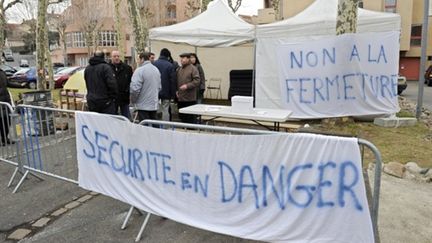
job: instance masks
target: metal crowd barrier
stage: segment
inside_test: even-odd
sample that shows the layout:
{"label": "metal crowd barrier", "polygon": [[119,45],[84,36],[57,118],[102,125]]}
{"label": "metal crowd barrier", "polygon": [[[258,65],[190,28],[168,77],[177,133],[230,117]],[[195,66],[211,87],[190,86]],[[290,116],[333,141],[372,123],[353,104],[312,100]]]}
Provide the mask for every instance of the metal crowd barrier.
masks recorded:
{"label": "metal crowd barrier", "polygon": [[[15,187],[13,193],[17,191],[29,174],[41,179],[37,174],[40,174],[73,183],[78,184],[78,167],[76,149],[75,111],[45,107],[26,105],[20,105],[16,107],[14,114],[15,119],[11,120],[15,122],[14,130],[19,137],[16,141],[16,154],[21,158],[16,161],[17,166],[10,180],[9,187],[12,184],[17,174],[22,174],[21,178]],[[117,118],[127,121],[129,120],[121,116],[113,116]]]}
{"label": "metal crowd barrier", "polygon": [[[204,125],[199,125],[182,123],[151,120],[145,120],[139,123],[141,125],[157,127],[162,129],[166,129],[179,131],[200,133],[219,134],[251,135],[260,135],[275,134],[276,132],[261,130],[245,129],[225,127]],[[382,161],[380,152],[375,145],[368,141],[363,139],[358,139],[358,143],[363,153],[365,147],[371,150],[374,155],[376,164],[375,168],[374,183],[372,198],[368,198],[370,205],[370,211],[375,238],[376,238],[379,243],[378,220],[379,198],[380,188]],[[147,214],[138,233],[135,240],[137,243],[140,239],[152,213],[145,212],[138,210],[141,214]],[[135,207],[131,206],[120,229],[125,229]],[[364,158],[362,155],[362,165]]]}
{"label": "metal crowd barrier", "polygon": [[15,125],[15,111],[13,107],[8,103],[4,102],[0,102],[0,139],[1,137],[0,144],[0,161],[16,166],[18,165],[17,150],[16,136],[15,131],[13,128]]}
{"label": "metal crowd barrier", "polygon": [[[37,174],[41,174],[78,184],[78,167],[76,149],[75,111],[28,105],[19,105],[15,109],[8,103],[0,102],[0,134],[2,138],[6,137],[8,127],[10,143],[6,143],[0,149],[0,161],[17,167],[16,168],[7,186],[10,187],[18,173],[23,175],[13,191],[15,193],[29,174],[41,179]],[[214,134],[259,135],[277,133],[270,131],[215,126],[188,124],[183,123],[148,120],[139,123],[144,125],[179,131]],[[380,153],[376,147],[368,141],[363,139],[358,139],[359,146],[368,148],[374,154],[376,162],[372,197],[370,202],[371,215],[375,236],[379,236],[377,228],[382,161]],[[136,238],[139,241],[151,215],[148,212]],[[126,226],[135,207],[131,206],[120,229],[126,228]],[[112,116],[125,121],[130,121],[121,116]]]}

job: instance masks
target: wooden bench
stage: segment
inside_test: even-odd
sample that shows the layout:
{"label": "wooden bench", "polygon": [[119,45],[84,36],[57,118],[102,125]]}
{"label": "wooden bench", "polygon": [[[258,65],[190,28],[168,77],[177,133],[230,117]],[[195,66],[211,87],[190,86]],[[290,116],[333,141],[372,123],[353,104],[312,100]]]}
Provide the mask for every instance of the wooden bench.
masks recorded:
{"label": "wooden bench", "polygon": [[86,99],[79,94],[77,89],[62,89],[58,92],[60,92],[59,99],[59,109],[76,110],[83,110],[85,104],[82,102]]}

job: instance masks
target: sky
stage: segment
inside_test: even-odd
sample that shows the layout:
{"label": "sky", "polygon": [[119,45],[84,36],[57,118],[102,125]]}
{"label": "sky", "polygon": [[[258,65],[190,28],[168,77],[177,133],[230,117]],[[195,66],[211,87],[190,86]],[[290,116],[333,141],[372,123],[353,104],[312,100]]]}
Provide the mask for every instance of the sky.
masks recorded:
{"label": "sky", "polygon": [[[263,0],[242,0],[242,4],[238,11],[237,10],[237,14],[248,15],[257,15],[257,10],[263,8]],[[17,14],[15,13],[16,9],[11,9],[7,15],[8,15],[9,21],[7,22],[13,22],[17,23],[21,22],[22,18],[22,17],[17,18],[16,16]],[[7,0],[4,2],[8,3],[12,0]],[[223,1],[227,2],[227,0]],[[237,0],[232,0],[235,1]]]}

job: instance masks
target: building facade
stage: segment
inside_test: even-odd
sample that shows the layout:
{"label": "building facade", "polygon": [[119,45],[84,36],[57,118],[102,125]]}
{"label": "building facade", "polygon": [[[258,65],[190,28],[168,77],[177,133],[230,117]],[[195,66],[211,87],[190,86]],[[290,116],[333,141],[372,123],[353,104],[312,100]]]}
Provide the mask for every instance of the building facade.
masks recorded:
{"label": "building facade", "polygon": [[[72,0],[70,5],[63,13],[64,17],[66,46],[67,61],[66,65],[86,66],[90,55],[97,49],[105,52],[109,55],[112,51],[118,49],[117,34],[115,27],[115,16],[114,1],[110,0]],[[138,0],[137,4],[142,18],[146,18],[148,28],[174,24],[189,19],[187,7],[191,0]],[[127,0],[121,0],[120,9],[122,24],[122,37],[124,44],[125,62],[131,62],[134,45],[134,41],[132,24],[129,17]],[[63,52],[61,48],[52,52],[53,62],[64,62]]]}
{"label": "building facade", "polygon": [[[423,0],[362,0],[359,5],[366,9],[376,11],[389,12],[398,13],[401,17],[400,59],[399,70],[400,74],[407,77],[408,80],[418,80],[419,76],[421,44],[421,32],[423,21]],[[284,19],[292,17],[309,6],[315,0],[280,0],[281,17]],[[258,19],[258,23],[267,23],[275,21],[276,17],[271,5],[271,0],[264,0],[264,7],[266,8],[259,11]],[[432,47],[431,48],[432,41],[432,24],[430,24],[428,32],[428,42],[427,47],[428,65],[431,65]],[[429,16],[429,24],[431,22],[432,10],[430,5]]]}

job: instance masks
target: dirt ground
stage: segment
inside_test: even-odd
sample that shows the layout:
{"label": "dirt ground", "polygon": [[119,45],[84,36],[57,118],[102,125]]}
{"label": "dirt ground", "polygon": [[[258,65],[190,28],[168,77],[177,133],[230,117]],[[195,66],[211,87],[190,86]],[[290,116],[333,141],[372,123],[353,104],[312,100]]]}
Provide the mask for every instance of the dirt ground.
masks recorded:
{"label": "dirt ground", "polygon": [[405,179],[400,179],[383,173],[382,177],[381,186],[380,202],[378,223],[381,241],[383,243],[406,243],[410,242],[423,243],[432,243],[432,184],[428,183],[418,182]]}

